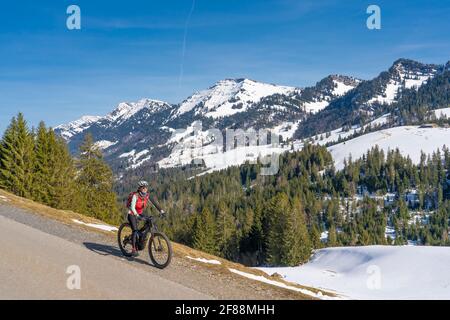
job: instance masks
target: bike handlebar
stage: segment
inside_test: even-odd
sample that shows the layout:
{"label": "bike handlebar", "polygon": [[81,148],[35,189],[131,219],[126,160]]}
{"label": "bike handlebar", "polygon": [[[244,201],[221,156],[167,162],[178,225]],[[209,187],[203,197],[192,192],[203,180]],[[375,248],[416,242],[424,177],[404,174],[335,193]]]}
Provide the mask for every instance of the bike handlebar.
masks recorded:
{"label": "bike handlebar", "polygon": [[[138,221],[139,220],[141,220],[148,221],[146,220],[151,220],[155,217],[148,215],[141,215],[137,216]],[[159,217],[161,217],[165,218],[166,216],[166,214],[164,213],[159,215],[161,216]]]}

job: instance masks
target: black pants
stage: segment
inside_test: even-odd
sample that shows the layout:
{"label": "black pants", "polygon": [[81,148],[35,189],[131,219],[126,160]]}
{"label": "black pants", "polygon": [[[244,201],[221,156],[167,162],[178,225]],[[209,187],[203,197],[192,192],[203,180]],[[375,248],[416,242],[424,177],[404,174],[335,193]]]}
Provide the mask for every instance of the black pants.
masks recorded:
{"label": "black pants", "polygon": [[138,223],[136,215],[128,214],[128,222],[129,222],[133,232],[132,233],[132,244],[133,248],[137,248],[136,243],[137,239],[138,227]]}

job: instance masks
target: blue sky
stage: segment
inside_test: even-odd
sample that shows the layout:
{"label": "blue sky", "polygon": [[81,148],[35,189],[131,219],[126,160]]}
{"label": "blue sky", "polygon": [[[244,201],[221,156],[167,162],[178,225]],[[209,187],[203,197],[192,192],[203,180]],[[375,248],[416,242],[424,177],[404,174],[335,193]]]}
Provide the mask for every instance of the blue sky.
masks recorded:
{"label": "blue sky", "polygon": [[[73,120],[85,114],[102,115],[110,111],[121,101],[133,101],[146,97],[177,103],[194,92],[208,87],[220,79],[246,77],[261,81],[292,86],[309,86],[331,73],[346,74],[368,79],[389,67],[395,59],[403,57],[431,63],[444,63],[449,60],[450,2],[439,0],[406,1],[314,0],[198,0],[93,1],[77,0],[67,1],[55,0],[19,1],[2,2],[0,10],[0,133],[5,129],[11,117],[21,110],[32,125],[36,125],[40,119],[52,126]],[[67,30],[66,25],[66,9],[71,3],[81,7],[81,30]],[[381,30],[370,30],[366,28],[367,8],[372,3],[381,7]]]}

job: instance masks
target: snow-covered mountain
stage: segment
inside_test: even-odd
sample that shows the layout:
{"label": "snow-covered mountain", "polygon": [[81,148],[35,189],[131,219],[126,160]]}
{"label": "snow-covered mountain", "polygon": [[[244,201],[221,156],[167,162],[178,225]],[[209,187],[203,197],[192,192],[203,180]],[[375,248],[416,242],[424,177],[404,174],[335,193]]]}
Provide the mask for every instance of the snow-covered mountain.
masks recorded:
{"label": "snow-covered mountain", "polygon": [[[211,170],[217,170],[232,165],[238,165],[248,160],[254,160],[260,155],[284,152],[297,149],[302,143],[299,138],[315,137],[317,133],[328,134],[317,143],[336,143],[339,137],[345,138],[359,130],[366,130],[367,124],[380,126],[386,123],[390,105],[394,106],[403,94],[423,87],[438,74],[448,69],[449,64],[445,66],[423,64],[411,60],[399,59],[388,70],[371,80],[366,81],[342,75],[331,75],[321,80],[311,87],[303,88],[275,85],[247,79],[228,79],[219,81],[208,89],[197,92],[180,103],[175,105],[156,100],[143,99],[135,103],[131,102],[120,103],[113,111],[104,116],[85,116],[78,120],[56,127],[55,131],[68,141],[72,153],[76,151],[86,133],[92,133],[96,142],[96,146],[102,149],[107,160],[117,171],[138,167],[144,164],[159,164],[162,168],[190,164],[195,158]],[[213,127],[224,134],[227,129],[270,129],[285,141],[280,145],[255,147],[247,146],[231,151],[225,149],[211,134]]]}
{"label": "snow-covered mountain", "polygon": [[55,131],[59,133],[62,137],[68,141],[75,135],[82,132],[87,129],[94,123],[100,120],[102,118],[99,116],[84,116],[79,119],[71,122],[67,124],[61,125],[55,128]]}
{"label": "snow-covered mountain", "polygon": [[188,112],[193,111],[195,115],[202,115],[206,117],[219,118],[229,116],[237,113],[246,111],[252,104],[260,102],[262,98],[276,94],[285,95],[291,94],[298,90],[297,88],[263,83],[247,79],[227,79],[218,82],[213,86],[208,89],[196,93],[181,103],[174,114],[174,118]]}
{"label": "snow-covered mountain", "polygon": [[426,81],[435,76],[437,72],[441,69],[441,66],[430,64],[423,64],[415,61],[404,59],[398,59],[387,72],[380,75],[379,78],[379,84],[374,93],[372,98],[368,99],[366,103],[370,105],[381,104],[391,104],[395,102],[402,90],[415,88],[417,89],[423,85]]}
{"label": "snow-covered mountain", "polygon": [[[174,146],[188,137],[182,135],[172,138],[172,133],[177,130],[193,128],[193,123],[200,121],[205,133],[211,128],[222,130],[233,128],[246,130],[250,128],[258,129],[263,128],[274,129],[285,139],[291,138],[299,123],[309,115],[323,109],[332,101],[358,85],[360,80],[345,76],[333,75],[322,80],[312,87],[302,89],[298,88],[264,83],[248,79],[231,79],[221,80],[209,88],[195,93],[176,106],[157,100],[143,99],[137,102],[122,102],[111,112],[104,116],[85,116],[78,120],[56,127],[55,131],[68,141],[72,153],[76,151],[85,134],[89,132],[94,136],[97,147],[103,149],[107,160],[118,168],[133,168],[152,160],[156,162],[176,155],[171,152]],[[178,149],[186,158],[187,151]],[[170,161],[164,161],[168,166],[175,165]],[[185,149],[192,149],[187,144]],[[193,133],[186,130],[187,134]]]}
{"label": "snow-covered mountain", "polygon": [[54,130],[67,140],[70,141],[72,137],[88,129],[95,124],[101,124],[104,128],[108,127],[119,126],[131,118],[140,111],[144,109],[150,114],[158,112],[165,109],[171,108],[170,104],[161,101],[149,99],[142,99],[135,103],[131,102],[122,102],[111,112],[104,116],[84,116],[79,119],[69,123],[61,125],[56,127]]}
{"label": "snow-covered mountain", "polygon": [[362,80],[351,77],[340,75],[331,75],[319,81],[314,87],[308,87],[301,91],[296,93],[295,97],[299,99],[302,102],[300,106],[308,113],[317,113],[325,108],[335,99],[343,96],[356,87],[362,82]]}
{"label": "snow-covered mountain", "polygon": [[389,112],[389,108],[398,101],[403,94],[411,90],[417,90],[437,75],[445,71],[446,67],[442,65],[426,64],[406,59],[399,59],[386,71],[381,72],[378,76],[371,80],[361,82],[355,89],[350,91],[343,96],[333,101],[326,109],[310,118],[304,123],[299,128],[295,135],[296,138],[302,138],[326,132],[347,125],[352,125],[363,122],[366,122],[385,113]]}

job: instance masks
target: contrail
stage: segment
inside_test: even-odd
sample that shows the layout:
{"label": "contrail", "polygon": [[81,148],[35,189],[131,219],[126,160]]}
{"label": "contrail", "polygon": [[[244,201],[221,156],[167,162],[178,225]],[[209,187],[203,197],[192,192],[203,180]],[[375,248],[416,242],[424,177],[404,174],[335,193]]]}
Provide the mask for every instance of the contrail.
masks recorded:
{"label": "contrail", "polygon": [[178,87],[180,87],[183,76],[184,70],[184,63],[186,48],[187,30],[188,32],[189,23],[195,7],[195,0],[193,0],[191,8],[185,24],[184,35],[182,47],[182,56],[180,68],[180,72],[178,82]]}

